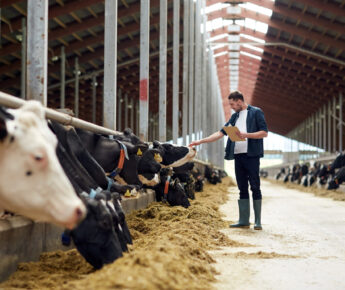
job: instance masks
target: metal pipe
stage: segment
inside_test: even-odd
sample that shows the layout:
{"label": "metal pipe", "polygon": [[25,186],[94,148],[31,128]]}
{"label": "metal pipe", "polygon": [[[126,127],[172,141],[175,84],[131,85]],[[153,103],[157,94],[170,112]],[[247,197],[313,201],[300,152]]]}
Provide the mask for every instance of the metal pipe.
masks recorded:
{"label": "metal pipe", "polygon": [[105,4],[104,43],[104,77],[103,114],[104,126],[112,129],[116,129],[116,104],[117,76],[117,20],[118,0],[105,0]]}
{"label": "metal pipe", "polygon": [[200,32],[201,24],[201,0],[196,0],[195,15],[195,56],[194,71],[195,69],[194,78],[194,83],[195,87],[194,94],[194,122],[193,120],[194,128],[194,132],[196,140],[200,139],[199,133],[200,129],[200,110],[201,106],[200,102],[201,90],[201,37],[201,30]]}
{"label": "metal pipe", "polygon": [[65,63],[66,61],[65,48],[63,45],[61,48],[60,67],[60,81],[60,108],[65,108]]}
{"label": "metal pipe", "polygon": [[194,32],[195,28],[194,22],[195,24],[194,17],[195,16],[194,9],[194,1],[190,1],[190,8],[189,13],[190,11],[189,20],[190,18],[189,33],[189,37],[190,35],[189,42],[189,142],[195,140],[193,137],[194,126],[193,122],[194,118],[194,47]]}
{"label": "metal pipe", "polygon": [[189,66],[188,62],[189,62],[189,11],[189,6],[190,0],[184,0],[184,5],[183,10],[184,14],[183,21],[183,96],[182,119],[182,126],[183,144],[187,146],[188,120],[188,78],[189,72],[188,70]]}
{"label": "metal pipe", "polygon": [[174,1],[173,5],[173,107],[172,112],[173,116],[172,125],[172,135],[173,141],[176,145],[178,139],[179,131],[179,41],[180,29],[179,25],[180,17],[180,1]]}
{"label": "metal pipe", "polygon": [[122,131],[122,106],[123,102],[122,95],[122,91],[120,88],[118,91],[118,106],[119,104],[118,113],[118,126],[117,130],[120,131]]}
{"label": "metal pipe", "polygon": [[27,38],[28,36],[27,46],[27,99],[38,100],[45,106],[47,105],[47,74],[48,52],[48,7],[49,5],[48,0],[28,0],[27,5],[27,9],[28,13],[27,18]]}
{"label": "metal pipe", "polygon": [[308,50],[287,43],[279,42],[268,42],[264,43],[254,42],[209,42],[209,44],[214,45],[225,45],[234,44],[243,45],[264,46],[281,46],[296,50],[305,54],[308,54],[318,58],[322,59],[339,64],[340,65],[345,66],[345,62],[331,57]]}
{"label": "metal pipe", "polygon": [[326,105],[324,105],[323,108],[323,148],[326,152],[327,150],[327,140],[326,123],[327,123],[326,116]]}
{"label": "metal pipe", "polygon": [[343,108],[342,103],[343,105],[342,93],[339,93],[339,152],[342,152],[343,144],[343,128],[342,123],[343,121],[342,106]]}
{"label": "metal pipe", "polygon": [[149,90],[148,92],[149,84],[149,39],[150,25],[149,21],[150,7],[150,1],[141,1],[140,10],[140,90],[139,88],[140,93],[139,97],[140,103],[140,121],[139,136],[141,140],[146,141],[148,140],[149,104]]}
{"label": "metal pipe", "polygon": [[124,129],[128,128],[128,94],[125,94],[124,97],[124,108],[125,106],[124,113]]}
{"label": "metal pipe", "polygon": [[333,119],[333,151],[335,154],[336,150],[336,98],[333,98],[333,115],[332,113]]}
{"label": "metal pipe", "polygon": [[130,127],[134,133],[134,100],[135,99],[131,98],[130,103]]}
{"label": "metal pipe", "polygon": [[74,73],[75,77],[75,93],[74,108],[74,112],[76,117],[79,117],[79,75],[80,73],[79,68],[78,57],[76,57],[75,60],[75,69]]}
{"label": "metal pipe", "polygon": [[164,142],[166,139],[166,113],[167,91],[167,79],[166,81],[167,75],[167,0],[160,0],[160,22],[159,35],[160,33],[159,42],[159,47],[160,51],[159,60],[159,124],[159,140]]}
{"label": "metal pipe", "polygon": [[328,127],[327,131],[328,137],[328,147],[327,145],[328,152],[331,152],[331,147],[332,149],[331,144],[332,146],[331,141],[331,101],[329,101],[328,104],[328,109],[327,107],[328,112],[327,114],[328,118],[328,122],[327,122]]}
{"label": "metal pipe", "polygon": [[22,99],[26,99],[26,52],[27,40],[26,33],[27,35],[26,28],[26,20],[23,16],[22,21],[22,33],[21,52],[21,97]]}
{"label": "metal pipe", "polygon": [[[68,125],[79,128],[91,131],[96,133],[103,134],[116,135],[121,133],[119,132],[102,127],[71,116],[45,107],[44,109],[45,113],[45,117],[48,119],[54,120],[64,125]],[[22,106],[26,101],[16,97],[10,95],[0,91],[0,104],[7,107],[16,109]]]}
{"label": "metal pipe", "polygon": [[[81,80],[86,79],[90,79],[94,75],[98,76],[99,74],[103,74],[104,70],[105,69],[94,70],[93,72],[82,75],[78,78]],[[123,62],[117,65],[117,67],[118,69],[129,65],[137,62],[141,59],[139,58],[134,58],[130,60]],[[57,83],[48,87],[49,90],[52,89],[60,87],[60,83]],[[65,82],[66,85],[74,82],[75,80],[73,77]],[[149,55],[150,58],[159,54],[159,50],[158,52],[154,52]],[[170,47],[166,49],[168,53],[170,51],[174,48]],[[180,47],[184,46],[181,43]]]}
{"label": "metal pipe", "polygon": [[96,80],[96,76],[94,75],[92,79],[92,121],[95,125],[96,121],[96,89],[97,85]]}

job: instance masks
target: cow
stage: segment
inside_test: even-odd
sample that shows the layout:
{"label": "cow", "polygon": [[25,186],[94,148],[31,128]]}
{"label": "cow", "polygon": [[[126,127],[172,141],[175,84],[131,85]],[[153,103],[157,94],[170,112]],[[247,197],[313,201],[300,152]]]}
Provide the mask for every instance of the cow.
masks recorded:
{"label": "cow", "polygon": [[187,162],[192,160],[196,155],[196,150],[194,147],[180,146],[175,145],[168,143],[162,143],[158,141],[154,141],[153,144],[153,148],[159,150],[159,152],[162,158],[162,160],[161,164],[163,168],[170,167],[177,167],[181,166]]}
{"label": "cow", "polygon": [[66,176],[56,156],[57,139],[47,126],[43,105],[36,101],[28,101],[20,109],[12,110],[0,109],[0,208],[20,214],[35,220],[52,223],[65,228],[72,229],[86,216],[86,209],[83,203],[76,194],[70,182]]}
{"label": "cow", "polygon": [[173,179],[178,178],[181,183],[184,187],[185,192],[188,198],[193,199],[195,199],[195,180],[193,176],[192,171],[194,167],[194,163],[192,162],[188,162],[181,166],[173,168]]}
{"label": "cow", "polygon": [[157,185],[154,188],[156,195],[156,200],[159,201],[168,202],[172,206],[182,206],[186,208],[190,207],[190,203],[183,187],[178,178],[171,178],[172,174],[171,168],[163,168],[160,172],[160,178],[161,182]]}
{"label": "cow", "polygon": [[64,235],[65,245],[70,244],[66,240],[66,236],[71,237],[77,249],[86,260],[89,263],[96,269],[102,268],[104,264],[110,263],[122,256],[122,248],[118,237],[114,229],[113,217],[104,200],[93,199],[88,196],[82,196],[85,201],[88,211],[86,218],[78,225],[78,227],[69,232],[65,232]]}
{"label": "cow", "polygon": [[344,166],[340,168],[334,176],[329,182],[327,188],[328,190],[337,189],[341,183],[345,181],[345,166]]}
{"label": "cow", "polygon": [[219,171],[215,169],[210,167],[211,166],[206,166],[205,169],[205,177],[210,183],[215,185],[216,184],[221,182],[221,177],[220,179]]}

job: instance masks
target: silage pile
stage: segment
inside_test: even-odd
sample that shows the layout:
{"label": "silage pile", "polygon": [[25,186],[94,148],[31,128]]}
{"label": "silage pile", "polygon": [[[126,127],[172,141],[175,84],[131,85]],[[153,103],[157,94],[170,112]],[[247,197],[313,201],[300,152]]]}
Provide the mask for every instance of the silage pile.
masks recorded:
{"label": "silage pile", "polygon": [[0,289],[14,287],[32,289],[52,288],[57,289],[163,289],[212,289],[211,283],[215,280],[216,272],[212,266],[214,261],[207,251],[226,246],[241,246],[242,244],[231,240],[218,230],[227,226],[218,210],[219,205],[225,203],[228,197],[229,187],[235,185],[230,178],[226,176],[221,184],[215,185],[205,184],[204,192],[196,194],[196,198],[188,209],[180,207],[171,207],[162,203],[152,203],[148,208],[136,211],[127,216],[126,219],[135,243],[123,257],[97,271],[93,271],[74,249],[65,253],[60,251],[42,255],[40,262],[24,263],[20,264],[17,272],[12,275],[8,281],[0,285]]}
{"label": "silage pile", "polygon": [[324,188],[319,188],[314,186],[310,187],[306,187],[302,185],[289,182],[285,183],[281,180],[276,180],[268,179],[268,181],[282,185],[283,185],[288,188],[293,189],[299,190],[305,192],[312,193],[316,196],[331,198],[334,200],[341,201],[345,201],[345,193],[339,190],[328,190]]}

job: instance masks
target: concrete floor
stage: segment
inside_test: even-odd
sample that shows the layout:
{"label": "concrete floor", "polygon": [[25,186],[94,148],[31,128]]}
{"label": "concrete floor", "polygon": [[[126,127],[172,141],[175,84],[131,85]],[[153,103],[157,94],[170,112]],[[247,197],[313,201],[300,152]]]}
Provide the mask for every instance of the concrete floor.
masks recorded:
{"label": "concrete floor", "polygon": [[[219,281],[214,285],[218,289],[326,289],[345,289],[344,271],[345,267],[345,202],[334,201],[330,199],[317,197],[312,194],[285,188],[283,186],[262,181],[262,191],[264,196],[262,217],[263,231],[254,231],[252,227],[248,230],[242,229],[225,229],[224,232],[233,240],[254,245],[249,247],[233,247],[211,252],[216,261],[215,268],[221,273],[217,277]],[[236,194],[231,194],[229,202],[221,207],[221,211],[225,213],[226,220],[234,221],[238,219],[237,196],[238,189],[231,189]],[[251,222],[254,218],[252,210],[251,215]]]}

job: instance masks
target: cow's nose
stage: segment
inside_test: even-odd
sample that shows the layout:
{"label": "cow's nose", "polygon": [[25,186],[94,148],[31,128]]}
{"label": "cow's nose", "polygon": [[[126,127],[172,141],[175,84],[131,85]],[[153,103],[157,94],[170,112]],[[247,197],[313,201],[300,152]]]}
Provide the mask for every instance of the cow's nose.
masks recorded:
{"label": "cow's nose", "polygon": [[195,147],[191,147],[192,150],[196,152],[196,148]]}

